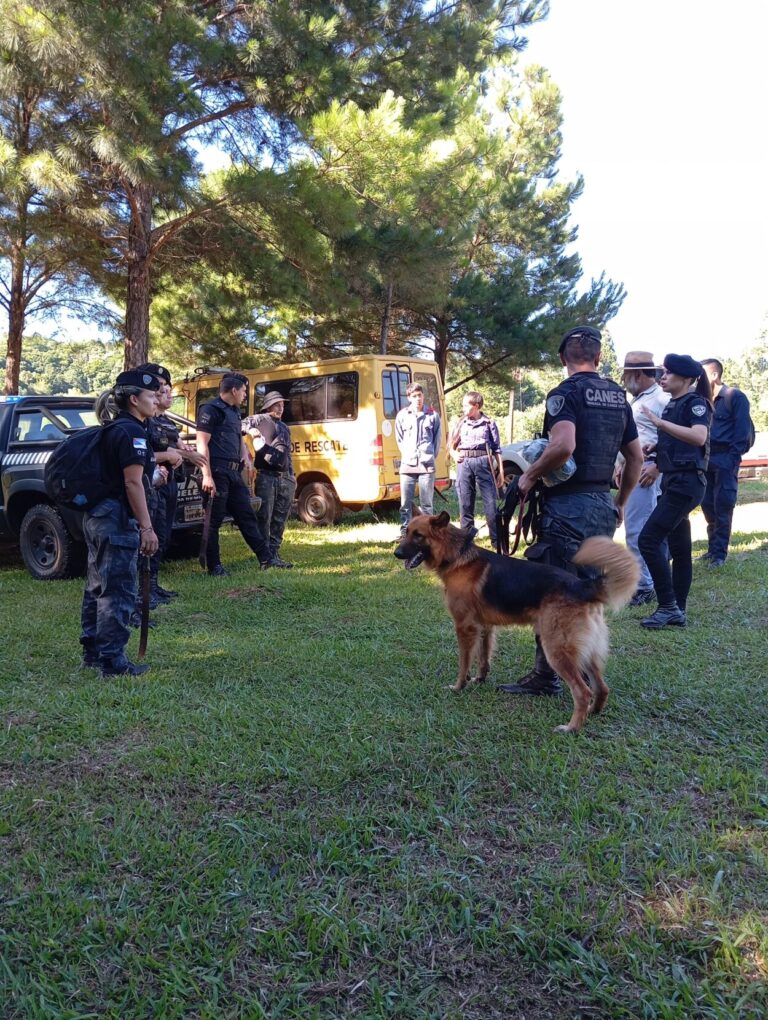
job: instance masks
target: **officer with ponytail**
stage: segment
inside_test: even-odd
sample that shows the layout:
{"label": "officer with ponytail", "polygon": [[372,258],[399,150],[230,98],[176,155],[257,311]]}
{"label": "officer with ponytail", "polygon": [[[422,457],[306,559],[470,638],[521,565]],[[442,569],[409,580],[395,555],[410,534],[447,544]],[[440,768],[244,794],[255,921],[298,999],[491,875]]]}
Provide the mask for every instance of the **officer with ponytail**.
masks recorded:
{"label": "officer with ponytail", "polygon": [[[655,457],[662,479],[661,495],[639,536],[638,546],[651,574],[658,603],[656,612],[640,622],[647,630],[686,625],[686,606],[692,578],[691,533],[689,513],[701,503],[706,487],[706,474],[709,451],[709,429],[712,416],[711,390],[709,380],[701,364],[688,355],[668,354],[664,360],[664,368],[660,381],[661,387],[671,398],[660,417],[644,406],[640,412],[658,429],[658,442],[643,448],[647,458]],[[672,561],[671,570],[667,550]]]}
{"label": "officer with ponytail", "polygon": [[[145,423],[156,411],[156,396],[160,383],[155,375],[132,369],[118,374],[114,389],[97,401],[97,412],[105,423],[99,449],[107,495],[84,515],[83,528],[88,550],[88,571],[81,613],[81,644],[83,648],[83,667],[99,668],[103,677],[124,675],[138,676],[151,667],[130,662],[125,653],[130,633],[129,625],[136,599],[137,577],[137,554],[152,556],[158,549],[158,539],[151,522],[147,500],[155,463]],[[117,411],[116,417],[109,421],[111,409]]]}

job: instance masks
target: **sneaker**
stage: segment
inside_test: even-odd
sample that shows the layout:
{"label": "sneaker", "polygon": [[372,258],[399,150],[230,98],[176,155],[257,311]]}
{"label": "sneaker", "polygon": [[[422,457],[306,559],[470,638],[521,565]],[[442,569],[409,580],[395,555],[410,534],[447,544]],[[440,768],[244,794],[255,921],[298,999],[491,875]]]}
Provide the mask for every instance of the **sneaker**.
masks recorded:
{"label": "sneaker", "polygon": [[685,627],[687,622],[685,613],[680,610],[676,605],[669,607],[665,607],[659,606],[653,615],[640,621],[641,625],[647,629],[659,629],[669,626]]}
{"label": "sneaker", "polygon": [[281,569],[290,569],[295,565],[291,562],[283,560],[278,556],[274,556],[270,562],[270,566]]}
{"label": "sneaker", "polygon": [[516,694],[522,694],[532,696],[556,696],[562,693],[563,687],[559,676],[555,673],[550,675],[538,673],[534,670],[516,682],[508,684],[497,684],[496,689],[505,693]]}
{"label": "sneaker", "polygon": [[125,656],[115,659],[104,659],[101,664],[101,676],[106,677],[127,675],[128,676],[138,676],[148,672],[151,668],[149,664],[135,664],[130,662]]}
{"label": "sneaker", "polygon": [[654,588],[641,588],[636,591],[635,594],[628,604],[631,607],[637,607],[646,605],[654,601],[656,597]]}
{"label": "sneaker", "polygon": [[225,577],[229,576],[229,572],[220,563],[214,567],[208,570],[208,575],[215,577]]}

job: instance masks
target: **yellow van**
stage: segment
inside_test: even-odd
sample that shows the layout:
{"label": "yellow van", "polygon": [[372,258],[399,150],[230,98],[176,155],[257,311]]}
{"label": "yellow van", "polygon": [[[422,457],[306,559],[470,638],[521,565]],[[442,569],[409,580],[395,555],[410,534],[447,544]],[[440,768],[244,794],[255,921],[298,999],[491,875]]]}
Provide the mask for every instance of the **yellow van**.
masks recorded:
{"label": "yellow van", "polygon": [[[309,524],[326,525],[339,521],[343,507],[359,511],[366,503],[375,507],[400,502],[399,474],[400,458],[393,427],[398,410],[407,405],[406,388],[413,381],[424,387],[425,401],[439,412],[443,426],[442,442],[436,466],[436,488],[442,492],[450,487],[446,441],[447,425],[442,385],[437,364],[428,360],[377,355],[364,355],[295,364],[242,372],[250,384],[242,415],[257,413],[267,391],[278,390],[286,399],[283,421],[291,428],[292,459],[297,479],[298,512],[301,519]],[[220,378],[228,370],[202,368],[175,386],[174,412],[194,420],[200,406],[217,396]]]}

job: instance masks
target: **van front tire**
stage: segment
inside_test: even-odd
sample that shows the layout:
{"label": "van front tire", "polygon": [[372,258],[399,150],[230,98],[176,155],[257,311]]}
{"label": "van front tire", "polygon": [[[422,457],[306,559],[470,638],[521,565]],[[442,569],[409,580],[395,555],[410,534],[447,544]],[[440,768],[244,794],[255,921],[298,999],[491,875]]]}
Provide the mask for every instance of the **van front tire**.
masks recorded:
{"label": "van front tire", "polygon": [[85,545],[72,538],[62,517],[56,508],[47,504],[37,504],[29,509],[22,520],[19,536],[19,542],[22,558],[29,572],[35,579],[48,581],[74,577],[83,574],[87,557]]}
{"label": "van front tire", "polygon": [[304,485],[298,495],[298,516],[303,522],[315,526],[329,526],[339,522],[342,515],[342,507],[334,490],[330,484],[318,482],[314,482]]}

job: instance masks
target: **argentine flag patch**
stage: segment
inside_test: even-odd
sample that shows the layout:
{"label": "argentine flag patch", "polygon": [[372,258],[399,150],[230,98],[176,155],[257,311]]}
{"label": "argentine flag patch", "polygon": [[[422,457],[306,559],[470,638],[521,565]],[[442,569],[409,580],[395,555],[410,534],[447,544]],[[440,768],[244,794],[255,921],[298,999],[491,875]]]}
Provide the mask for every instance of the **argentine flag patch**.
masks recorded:
{"label": "argentine flag patch", "polygon": [[139,451],[146,452],[147,448],[147,440],[144,438],[139,438],[137,437],[132,440],[134,449]]}

